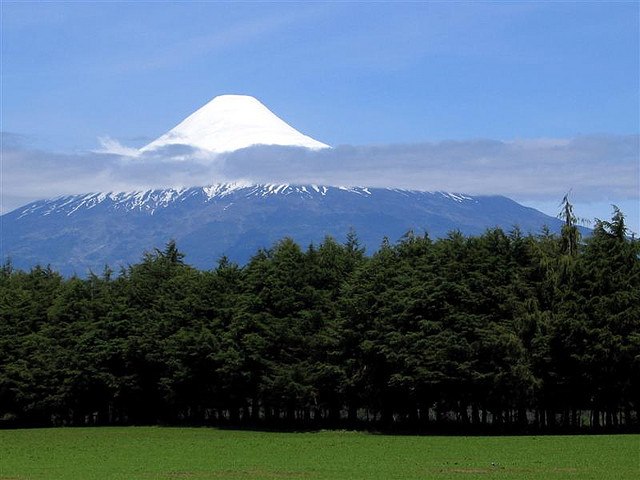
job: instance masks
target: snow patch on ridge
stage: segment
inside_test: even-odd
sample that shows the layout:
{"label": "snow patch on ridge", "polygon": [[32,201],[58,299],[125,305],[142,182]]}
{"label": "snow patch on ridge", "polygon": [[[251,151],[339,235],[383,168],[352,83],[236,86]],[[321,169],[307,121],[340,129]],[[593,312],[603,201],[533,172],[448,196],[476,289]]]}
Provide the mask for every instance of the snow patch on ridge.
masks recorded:
{"label": "snow patch on ridge", "polygon": [[208,201],[214,198],[221,198],[229,195],[239,190],[253,186],[249,183],[243,182],[234,182],[228,183],[216,184],[204,187],[201,187]]}

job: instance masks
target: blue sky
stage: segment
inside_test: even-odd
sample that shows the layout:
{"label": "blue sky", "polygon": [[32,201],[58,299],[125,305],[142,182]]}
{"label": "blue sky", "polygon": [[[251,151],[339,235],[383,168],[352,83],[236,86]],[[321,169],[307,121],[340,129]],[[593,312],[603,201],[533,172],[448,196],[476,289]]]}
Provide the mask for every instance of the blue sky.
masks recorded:
{"label": "blue sky", "polygon": [[[639,2],[512,2],[344,3],[74,2],[2,2],[2,129],[27,148],[75,155],[98,147],[97,137],[107,135],[135,148],[158,136],[218,94],[239,93],[254,95],[282,118],[301,131],[331,145],[394,145],[485,140],[506,141],[588,138],[607,138],[633,144],[624,161],[610,156],[622,149],[606,150],[589,161],[606,167],[607,162],[626,162],[625,176],[636,152],[639,126]],[[606,216],[611,203],[619,203],[628,213],[632,225],[638,231],[638,194],[628,193],[637,184],[637,178],[622,193],[614,188],[606,194],[606,181],[614,185],[625,179],[603,179],[595,196],[568,179],[565,189],[574,188],[576,200],[588,209],[584,216]],[[546,192],[550,198],[509,194],[518,200],[551,211],[565,192]],[[567,162],[579,163],[580,153],[572,152]],[[13,172],[4,167],[4,189]]]}

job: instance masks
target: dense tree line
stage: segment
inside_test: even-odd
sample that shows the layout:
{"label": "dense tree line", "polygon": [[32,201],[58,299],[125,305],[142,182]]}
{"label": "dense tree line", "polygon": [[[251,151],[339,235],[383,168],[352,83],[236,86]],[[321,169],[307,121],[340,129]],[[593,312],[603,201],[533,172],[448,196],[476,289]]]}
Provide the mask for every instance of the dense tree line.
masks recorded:
{"label": "dense tree line", "polygon": [[289,238],[258,252],[243,268],[223,258],[213,271],[200,271],[188,266],[173,241],[117,274],[109,270],[83,278],[64,278],[49,268],[37,267],[28,272],[13,269],[8,261],[0,272],[0,426],[48,425],[189,423],[289,427],[327,427],[483,430],[638,429],[640,401],[640,242],[628,237],[622,213],[616,209],[611,221],[597,221],[592,236],[581,241],[570,204],[565,202],[565,227],[559,236],[546,231],[534,236],[494,229],[474,238],[454,232],[440,240],[410,233],[394,245],[385,240],[377,252],[367,257],[352,233],[343,245],[329,238],[304,250]]}

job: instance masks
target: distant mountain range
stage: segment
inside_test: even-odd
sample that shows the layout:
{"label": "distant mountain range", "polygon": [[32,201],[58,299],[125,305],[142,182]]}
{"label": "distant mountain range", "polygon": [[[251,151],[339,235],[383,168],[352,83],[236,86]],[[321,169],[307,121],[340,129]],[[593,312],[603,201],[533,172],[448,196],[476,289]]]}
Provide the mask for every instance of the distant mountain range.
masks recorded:
{"label": "distant mountain range", "polygon": [[[467,235],[480,234],[488,228],[497,227],[509,230],[518,225],[523,232],[539,232],[544,225],[558,232],[561,226],[559,220],[500,196],[472,196],[454,193],[375,188],[277,184],[255,184],[239,182],[188,188],[72,195],[32,202],[0,217],[2,260],[9,258],[17,268],[28,268],[36,264],[49,265],[63,273],[85,275],[89,269],[99,273],[107,263],[112,269],[137,262],[143,253],[174,239],[186,254],[186,262],[201,268],[212,268],[223,254],[242,264],[261,248],[270,247],[274,242],[288,236],[301,244],[320,243],[327,234],[341,241],[352,228],[368,251],[376,250],[385,236],[394,242],[408,231],[427,232],[435,239],[457,229]],[[214,154],[262,144],[322,149],[331,147],[296,131],[251,96],[226,95],[214,99],[171,130],[138,151],[139,155],[162,152],[167,147],[183,146]]]}

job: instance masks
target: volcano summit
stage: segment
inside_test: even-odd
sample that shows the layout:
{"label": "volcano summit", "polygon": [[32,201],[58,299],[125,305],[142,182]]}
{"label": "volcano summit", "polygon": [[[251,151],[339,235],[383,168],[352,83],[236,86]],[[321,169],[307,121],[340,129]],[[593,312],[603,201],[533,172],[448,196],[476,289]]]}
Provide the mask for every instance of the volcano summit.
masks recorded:
{"label": "volcano summit", "polygon": [[141,153],[156,151],[168,146],[183,145],[213,153],[229,152],[256,145],[269,145],[302,147],[316,150],[331,147],[299,132],[278,117],[254,97],[242,95],[222,95],[214,98],[165,134],[140,149]]}

